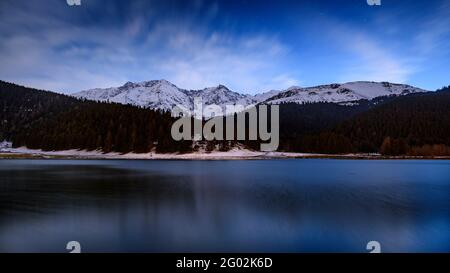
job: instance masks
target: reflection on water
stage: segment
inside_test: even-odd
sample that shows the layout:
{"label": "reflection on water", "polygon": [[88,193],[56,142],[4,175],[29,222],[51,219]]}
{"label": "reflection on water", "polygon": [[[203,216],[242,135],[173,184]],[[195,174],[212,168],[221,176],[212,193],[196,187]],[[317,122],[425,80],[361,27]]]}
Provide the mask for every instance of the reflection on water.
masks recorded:
{"label": "reflection on water", "polygon": [[385,252],[450,252],[450,161],[283,160],[243,161],[98,161],[44,160],[0,160],[0,252],[65,252],[66,242],[75,240],[81,242],[83,252],[326,252],[365,252],[367,241],[378,240]]}

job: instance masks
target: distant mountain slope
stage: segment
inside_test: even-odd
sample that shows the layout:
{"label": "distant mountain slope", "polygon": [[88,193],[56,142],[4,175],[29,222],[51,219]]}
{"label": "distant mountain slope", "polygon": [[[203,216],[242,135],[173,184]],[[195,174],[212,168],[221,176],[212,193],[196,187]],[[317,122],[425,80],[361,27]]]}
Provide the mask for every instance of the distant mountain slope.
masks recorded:
{"label": "distant mountain slope", "polygon": [[200,90],[196,90],[186,91],[186,94],[189,96],[191,103],[195,97],[202,97],[202,102],[206,105],[210,105],[214,104],[222,106],[225,105],[242,105],[247,106],[258,102],[251,96],[240,94],[232,91],[223,85],[218,85],[220,86],[207,88]]}
{"label": "distant mountain slope", "polygon": [[155,109],[169,110],[176,105],[190,105],[190,99],[185,90],[180,89],[169,82],[164,80],[158,81],[150,81],[138,83],[127,82],[127,83],[120,87],[115,88],[95,89],[84,91],[74,94],[75,97],[80,98],[85,98],[90,100],[106,102],[112,102],[124,104],[128,104]]}
{"label": "distant mountain slope", "polygon": [[405,95],[413,93],[428,92],[425,90],[407,85],[384,82],[380,83],[376,82],[362,82],[351,82],[343,84],[334,84],[305,88],[293,87],[266,100],[265,103],[275,104],[286,103],[296,103],[319,102],[327,102],[336,103],[353,102],[361,100],[371,100],[378,97],[387,96],[396,96]]}
{"label": "distant mountain slope", "polygon": [[193,109],[194,102],[194,98],[201,97],[204,105],[218,104],[216,105],[236,104],[249,105],[257,102],[251,96],[243,95],[232,91],[222,85],[215,87],[206,88],[201,90],[188,90],[179,88],[173,84],[165,80],[156,80],[137,83],[133,83],[129,82],[122,86],[117,88],[95,89],[80,92],[72,95],[78,98],[85,98],[90,100],[107,102],[114,102],[124,104],[128,104],[153,109],[169,111],[175,106],[180,105],[188,109]]}
{"label": "distant mountain slope", "polygon": [[450,146],[450,92],[441,91],[437,92],[422,94],[416,94],[398,98],[388,103],[381,105],[350,120],[343,123],[334,130],[335,133],[342,135],[349,139],[354,147],[361,151],[379,151],[384,140],[388,137],[395,139],[401,139],[406,145],[413,146],[422,146],[428,144],[442,144]]}
{"label": "distant mountain slope", "polygon": [[[315,144],[307,143],[303,141],[311,136],[316,137],[323,132],[328,132],[340,124],[372,109],[379,107],[396,99],[394,96],[387,96],[383,97],[378,97],[372,100],[360,100],[348,105],[343,105],[335,103],[326,102],[308,103],[299,104],[295,103],[285,103],[280,106],[280,144],[279,149],[283,151],[312,152],[319,152]],[[329,147],[331,149],[325,153],[342,153],[341,147]],[[251,143],[250,145],[255,145],[251,147],[257,148],[255,144]],[[319,151],[325,154],[324,150]]]}
{"label": "distant mountain slope", "polygon": [[306,152],[333,153],[368,152],[380,153],[391,155],[450,155],[450,91],[446,89],[438,92],[415,94],[390,99],[357,114],[353,114],[349,119],[345,119],[335,126],[315,133],[304,132],[304,134],[282,140],[282,145],[288,145],[290,150]]}
{"label": "distant mountain slope", "polygon": [[397,96],[420,92],[426,92],[426,90],[406,85],[389,83],[363,82],[352,82],[344,84],[333,84],[307,88],[293,87],[286,90],[280,91],[273,90],[266,93],[254,95],[245,95],[234,92],[222,85],[215,87],[206,88],[201,90],[188,90],[182,89],[165,80],[157,80],[137,83],[133,83],[129,82],[120,87],[101,89],[94,89],[72,94],[78,98],[85,98],[90,100],[115,102],[125,104],[130,104],[153,109],[166,110],[170,111],[175,105],[180,105],[188,109],[193,109],[193,102],[195,97],[201,97],[205,105],[216,104],[222,106],[231,104],[233,105],[238,104],[246,106],[262,103],[269,104],[295,103],[322,102],[340,103],[353,102],[361,100],[369,100],[383,96]]}

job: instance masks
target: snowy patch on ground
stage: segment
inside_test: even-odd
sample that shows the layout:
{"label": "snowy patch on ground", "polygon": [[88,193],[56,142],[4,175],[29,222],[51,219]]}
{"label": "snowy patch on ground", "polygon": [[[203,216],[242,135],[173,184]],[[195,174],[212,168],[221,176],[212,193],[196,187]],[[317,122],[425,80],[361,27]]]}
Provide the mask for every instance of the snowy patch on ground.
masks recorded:
{"label": "snowy patch on ground", "polygon": [[224,152],[219,151],[207,152],[202,151],[182,154],[175,153],[171,154],[145,153],[142,154],[132,153],[123,154],[119,153],[104,153],[100,151],[73,150],[57,151],[46,151],[30,149],[25,147],[13,148],[9,147],[1,150],[1,152],[9,154],[26,155],[33,157],[58,157],[69,158],[92,159],[167,159],[190,160],[208,160],[241,159],[257,159],[280,158],[290,158],[307,157],[322,156],[318,154],[293,153],[277,152],[267,152],[253,151],[239,147],[231,149],[230,151]]}
{"label": "snowy patch on ground", "polygon": [[12,148],[12,144],[11,142],[3,141],[1,142],[0,143],[0,152],[7,151],[7,150]]}
{"label": "snowy patch on ground", "polygon": [[182,154],[176,153],[169,154],[147,153],[140,154],[132,153],[123,154],[119,153],[104,153],[100,151],[72,150],[58,151],[46,151],[30,149],[25,147],[15,148],[11,148],[10,143],[4,143],[2,148],[0,148],[0,158],[6,158],[65,159],[119,159],[142,160],[239,160],[262,159],[278,159],[301,158],[319,158],[342,159],[450,159],[450,157],[432,157],[410,156],[397,156],[389,157],[383,156],[377,153],[361,154],[342,154],[338,155],[328,154],[297,153],[283,152],[268,152],[252,151],[241,147],[236,147],[226,152],[217,151],[209,152],[202,151]]}

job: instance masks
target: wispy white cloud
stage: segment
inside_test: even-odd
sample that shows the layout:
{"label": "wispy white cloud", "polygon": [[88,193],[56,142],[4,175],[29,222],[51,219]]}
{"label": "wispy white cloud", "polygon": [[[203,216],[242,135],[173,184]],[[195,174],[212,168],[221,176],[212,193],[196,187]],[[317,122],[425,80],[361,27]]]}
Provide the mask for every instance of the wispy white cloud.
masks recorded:
{"label": "wispy white cloud", "polygon": [[352,39],[347,40],[348,49],[352,51],[352,53],[358,57],[354,59],[354,64],[343,70],[342,81],[351,81],[357,79],[375,81],[385,81],[403,83],[407,83],[411,76],[415,71],[415,67],[405,59],[391,52],[382,45],[378,43],[366,35],[362,34],[352,33]]}
{"label": "wispy white cloud", "polygon": [[[197,89],[220,84],[224,84],[237,91],[251,93],[277,88],[283,88],[297,83],[293,76],[286,73],[279,74],[289,48],[276,37],[257,33],[239,36],[224,32],[209,30],[206,24],[199,25],[187,19],[171,20],[160,20],[149,27],[150,17],[138,14],[122,26],[109,28],[93,26],[80,26],[55,15],[45,20],[40,16],[27,17],[29,13],[34,14],[31,10],[25,10],[31,6],[25,6],[13,15],[8,15],[0,26],[0,34],[6,33],[12,22],[22,20],[23,27],[18,28],[6,39],[2,39],[0,46],[0,58],[5,62],[0,68],[0,73],[3,79],[15,81],[42,88],[69,93],[85,89],[97,87],[117,86],[129,80],[136,81],[164,78],[184,88]],[[216,15],[220,7],[215,3],[209,4],[199,1],[197,8],[207,10],[207,17],[212,18]],[[39,23],[39,30],[29,27]]]}
{"label": "wispy white cloud", "polygon": [[175,83],[186,88],[195,89],[222,83],[238,91],[253,93],[257,90],[268,90],[274,88],[281,88],[288,84],[297,83],[287,74],[283,75],[284,82],[275,71],[274,66],[281,66],[287,50],[285,46],[275,38],[261,35],[238,37],[216,32],[209,34],[194,32],[187,29],[177,30],[165,27],[167,33],[172,33],[166,44],[163,39],[157,39],[158,43],[162,43],[168,45],[167,54],[163,54],[150,61],[158,66],[167,77]]}
{"label": "wispy white cloud", "polygon": [[436,12],[425,21],[421,25],[417,26],[418,32],[414,37],[412,45],[416,52],[416,54],[419,54],[424,57],[431,54],[440,53],[443,51],[448,52],[448,43],[450,39],[450,1],[444,1],[436,8]]}
{"label": "wispy white cloud", "polygon": [[450,40],[450,1],[444,0],[434,8],[434,12],[428,14],[422,18],[409,18],[407,22],[415,22],[414,27],[399,24],[399,18],[407,16],[409,14],[399,14],[381,13],[372,23],[369,27],[345,23],[336,19],[328,18],[321,23],[332,42],[338,46],[344,56],[348,56],[347,60],[341,62],[345,66],[338,68],[336,74],[340,82],[360,80],[387,81],[402,83],[411,83],[417,75],[426,70],[429,64],[435,62],[436,59],[449,54],[448,47]]}
{"label": "wispy white cloud", "polygon": [[405,58],[397,54],[384,43],[380,40],[377,40],[374,36],[359,29],[357,27],[329,19],[329,21],[323,23],[326,27],[330,39],[340,48],[343,55],[349,56],[346,61],[341,63],[345,66],[337,68],[339,81],[343,82],[359,80],[378,81],[386,81],[402,83],[408,82],[409,78],[415,71],[415,67]]}
{"label": "wispy white cloud", "polygon": [[[250,27],[240,28],[235,21],[230,23],[224,13],[220,2],[200,0],[193,1],[187,13],[173,14],[171,9],[148,9],[149,1],[135,0],[126,5],[126,12],[113,4],[105,6],[103,1],[93,0],[79,10],[69,7],[59,0],[35,1],[2,0],[0,6],[0,79],[67,93],[97,87],[118,86],[127,81],[140,81],[164,78],[184,88],[194,89],[223,84],[236,91],[250,93],[286,88],[293,85],[309,85],[325,83],[361,80],[386,81],[410,83],[430,64],[436,64],[439,58],[448,59],[450,39],[450,1],[446,0],[429,17],[419,18],[413,16],[407,17],[417,25],[410,27],[398,23],[399,17],[389,12],[379,12],[385,17],[370,21],[370,26],[379,26],[374,30],[366,25],[359,25],[359,20],[337,16],[334,20],[329,16],[317,18],[307,17],[298,21],[300,27],[287,27],[281,31]],[[103,16],[92,21],[93,8]]]}

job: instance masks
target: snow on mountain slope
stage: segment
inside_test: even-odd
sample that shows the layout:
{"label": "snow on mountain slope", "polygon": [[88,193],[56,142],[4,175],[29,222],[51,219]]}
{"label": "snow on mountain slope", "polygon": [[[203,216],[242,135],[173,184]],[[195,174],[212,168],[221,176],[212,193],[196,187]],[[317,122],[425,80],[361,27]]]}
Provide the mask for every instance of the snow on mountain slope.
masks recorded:
{"label": "snow on mountain slope", "polygon": [[206,105],[210,105],[214,104],[219,105],[228,105],[232,104],[233,105],[237,104],[246,106],[258,102],[250,96],[237,93],[230,90],[225,86],[221,85],[214,87],[206,88],[202,90],[192,90],[187,93],[193,98],[197,97],[201,97],[204,104]]}
{"label": "snow on mountain slope", "polygon": [[153,109],[166,110],[170,111],[175,105],[180,105],[188,109],[193,109],[194,102],[194,98],[201,97],[204,105],[216,104],[221,106],[238,104],[246,106],[262,103],[267,104],[278,104],[291,102],[295,103],[318,102],[348,103],[364,99],[370,100],[377,97],[383,96],[396,95],[395,96],[428,91],[403,84],[396,84],[384,82],[380,83],[376,82],[351,82],[343,84],[332,84],[306,88],[294,87],[281,91],[273,90],[265,93],[254,95],[246,95],[234,92],[222,85],[215,87],[206,88],[201,90],[188,90],[182,89],[165,80],[155,80],[137,83],[133,83],[129,82],[120,87],[112,88],[87,90],[72,95],[78,98],[85,98],[90,100],[116,102],[116,103],[129,104]]}
{"label": "snow on mountain slope", "polygon": [[204,105],[216,104],[221,106],[238,104],[246,106],[253,104],[257,102],[252,96],[239,94],[230,90],[226,87],[222,85],[215,87],[206,88],[202,90],[187,90],[179,88],[173,84],[165,80],[150,81],[137,83],[129,82],[120,87],[101,89],[92,89],[73,94],[74,97],[83,98],[90,100],[128,104],[155,109],[170,111],[174,106],[178,105],[193,110],[194,98],[201,97]]}
{"label": "snow on mountain slope", "polygon": [[295,103],[318,102],[323,102],[342,103],[356,101],[364,99],[369,100],[373,99],[377,97],[394,95],[395,96],[403,95],[420,92],[427,92],[426,90],[402,84],[396,84],[385,82],[361,82],[351,82],[343,84],[335,84],[316,86],[318,87],[300,88],[296,87],[290,88],[264,101],[264,103],[271,104],[278,104],[291,102]]}
{"label": "snow on mountain slope", "polygon": [[270,91],[254,95],[253,97],[253,101],[258,102],[264,102],[273,97],[284,91],[276,90],[272,90]]}
{"label": "snow on mountain slope", "polygon": [[165,80],[156,80],[137,83],[128,82],[123,86],[115,88],[97,89],[87,90],[74,94],[75,97],[80,98],[85,98],[90,100],[116,102],[117,103],[128,104],[155,109],[168,110],[172,109],[176,105],[180,105],[188,107],[191,103],[191,98],[186,94],[186,90],[179,89],[178,87]]}

